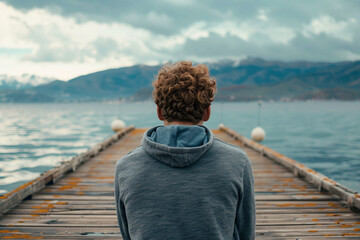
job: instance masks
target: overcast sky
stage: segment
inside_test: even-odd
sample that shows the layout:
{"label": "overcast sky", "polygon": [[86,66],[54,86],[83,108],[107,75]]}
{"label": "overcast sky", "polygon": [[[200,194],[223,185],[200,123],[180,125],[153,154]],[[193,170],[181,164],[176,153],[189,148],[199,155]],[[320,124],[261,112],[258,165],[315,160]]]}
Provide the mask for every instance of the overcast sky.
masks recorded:
{"label": "overcast sky", "polygon": [[0,0],[0,74],[17,75],[27,73],[67,80],[79,75],[110,68],[140,64],[154,64],[185,59],[194,60],[199,62],[226,59],[240,60],[249,56],[271,60],[294,61],[298,60],[317,61],[360,60],[360,0],[318,0],[314,1],[306,0],[289,1],[271,0],[256,1],[182,0],[121,1],[117,0],[14,0],[5,1]]}

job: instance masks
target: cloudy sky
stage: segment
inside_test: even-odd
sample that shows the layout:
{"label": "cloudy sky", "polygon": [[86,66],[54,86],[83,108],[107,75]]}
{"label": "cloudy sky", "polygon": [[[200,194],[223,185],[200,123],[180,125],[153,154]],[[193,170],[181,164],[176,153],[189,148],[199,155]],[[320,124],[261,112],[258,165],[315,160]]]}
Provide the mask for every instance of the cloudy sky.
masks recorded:
{"label": "cloudy sky", "polygon": [[293,61],[299,60],[316,61],[360,60],[360,1],[354,0],[299,0],[295,1],[267,0],[254,1],[226,0],[153,0],[149,1],[89,0],[0,0],[0,74],[17,75],[27,73],[67,80],[79,75],[110,68],[140,64],[155,64],[183,59],[198,61],[214,61],[224,59],[240,60],[249,56],[272,60]]}

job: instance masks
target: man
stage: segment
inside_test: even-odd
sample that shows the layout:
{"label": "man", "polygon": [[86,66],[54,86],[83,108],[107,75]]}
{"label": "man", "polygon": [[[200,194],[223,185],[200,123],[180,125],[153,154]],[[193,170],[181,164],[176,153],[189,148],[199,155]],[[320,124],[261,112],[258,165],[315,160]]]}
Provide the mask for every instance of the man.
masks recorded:
{"label": "man", "polygon": [[166,65],[160,70],[157,79],[153,84],[154,88],[153,95],[157,108],[157,113],[160,120],[164,122],[164,126],[159,126],[152,128],[145,133],[141,145],[118,161],[116,168],[115,181],[115,191],[117,215],[123,240],[154,239],[168,240],[187,239],[227,239],[255,239],[255,207],[252,170],[248,157],[240,148],[215,139],[211,131],[201,124],[209,119],[211,110],[210,105],[213,100],[216,89],[215,80],[209,76],[209,69],[204,65],[192,66],[192,62],[182,62]]}

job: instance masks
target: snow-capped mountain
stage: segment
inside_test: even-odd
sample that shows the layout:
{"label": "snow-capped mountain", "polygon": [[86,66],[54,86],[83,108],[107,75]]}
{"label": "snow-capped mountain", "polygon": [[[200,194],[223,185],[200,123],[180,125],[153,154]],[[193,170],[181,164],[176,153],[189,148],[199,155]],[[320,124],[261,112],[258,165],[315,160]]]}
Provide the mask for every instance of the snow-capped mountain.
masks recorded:
{"label": "snow-capped mountain", "polygon": [[48,83],[55,80],[55,78],[42,77],[34,75],[26,74],[24,74],[20,76],[15,76],[1,75],[0,73],[0,89],[26,89],[43,84]]}

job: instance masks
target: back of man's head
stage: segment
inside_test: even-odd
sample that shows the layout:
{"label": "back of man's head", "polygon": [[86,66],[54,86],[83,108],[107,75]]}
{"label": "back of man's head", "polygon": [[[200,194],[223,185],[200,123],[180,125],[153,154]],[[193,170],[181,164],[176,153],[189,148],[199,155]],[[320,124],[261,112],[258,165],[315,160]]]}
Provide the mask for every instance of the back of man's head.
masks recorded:
{"label": "back of man's head", "polygon": [[170,122],[178,121],[194,123],[195,124],[199,123],[202,119],[206,110],[214,99],[214,95],[216,91],[216,83],[215,78],[210,77],[208,68],[206,65],[200,64],[194,67],[190,61],[182,61],[172,64],[164,65],[160,70],[156,79],[153,83],[153,96],[156,104],[160,109],[164,119]]}

